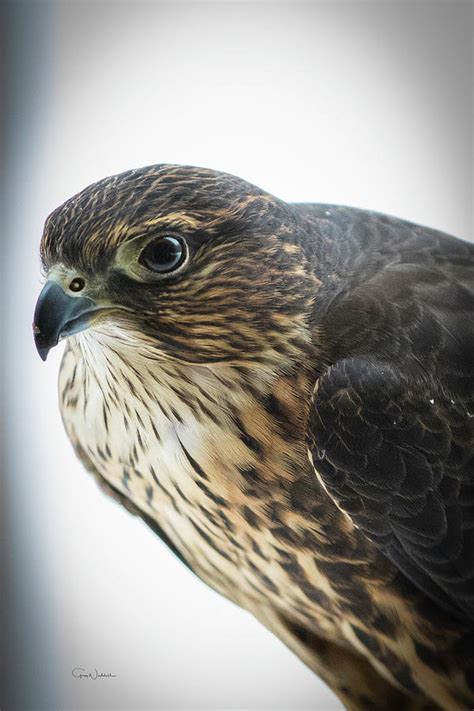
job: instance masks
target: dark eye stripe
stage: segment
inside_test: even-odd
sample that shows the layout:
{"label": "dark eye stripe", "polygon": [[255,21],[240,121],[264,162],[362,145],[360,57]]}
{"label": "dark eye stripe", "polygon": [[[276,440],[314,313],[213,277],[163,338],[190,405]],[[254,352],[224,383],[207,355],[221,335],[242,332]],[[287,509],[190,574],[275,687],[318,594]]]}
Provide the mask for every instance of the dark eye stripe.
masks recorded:
{"label": "dark eye stripe", "polygon": [[152,271],[160,273],[165,273],[173,271],[179,267],[183,262],[186,256],[186,249],[184,241],[180,238],[173,235],[164,235],[150,242],[142,251],[139,258],[139,263]]}

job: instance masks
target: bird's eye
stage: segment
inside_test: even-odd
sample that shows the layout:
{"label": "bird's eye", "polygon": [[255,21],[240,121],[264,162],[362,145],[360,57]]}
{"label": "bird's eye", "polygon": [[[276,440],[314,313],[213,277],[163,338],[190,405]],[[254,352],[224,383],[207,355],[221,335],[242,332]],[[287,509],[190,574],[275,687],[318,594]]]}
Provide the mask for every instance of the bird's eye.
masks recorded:
{"label": "bird's eye", "polygon": [[179,267],[183,262],[186,256],[186,249],[184,241],[180,238],[172,235],[164,235],[152,241],[144,248],[139,257],[138,262],[153,272],[165,273],[173,271]]}

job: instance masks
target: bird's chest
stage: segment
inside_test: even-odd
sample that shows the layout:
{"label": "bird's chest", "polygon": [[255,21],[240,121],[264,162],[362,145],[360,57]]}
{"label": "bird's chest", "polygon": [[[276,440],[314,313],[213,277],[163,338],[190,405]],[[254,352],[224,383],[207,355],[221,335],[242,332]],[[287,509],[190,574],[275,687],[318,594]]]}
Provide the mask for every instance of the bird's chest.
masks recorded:
{"label": "bird's chest", "polygon": [[91,372],[75,350],[66,351],[60,378],[60,395],[65,426],[73,443],[84,452],[100,475],[142,511],[155,520],[197,574],[213,587],[243,606],[251,607],[251,600],[274,600],[276,604],[313,614],[315,605],[328,610],[330,587],[326,577],[319,572],[314,562],[315,546],[323,545],[322,528],[318,522],[309,522],[305,498],[307,481],[315,479],[310,471],[298,420],[291,422],[289,415],[273,397],[265,407],[224,377],[217,383],[207,376],[183,390],[155,383],[154,388],[140,371],[127,372],[125,381],[119,371],[100,374]]}

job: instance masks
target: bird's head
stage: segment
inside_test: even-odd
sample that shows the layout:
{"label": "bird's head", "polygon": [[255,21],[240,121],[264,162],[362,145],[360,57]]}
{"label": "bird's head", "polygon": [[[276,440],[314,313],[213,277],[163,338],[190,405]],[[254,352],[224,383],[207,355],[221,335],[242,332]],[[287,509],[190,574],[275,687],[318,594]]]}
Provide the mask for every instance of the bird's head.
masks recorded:
{"label": "bird's head", "polygon": [[47,280],[37,304],[33,323],[37,348],[43,360],[58,340],[84,331],[111,339],[157,359],[170,358],[189,363],[209,364],[224,361],[252,363],[288,355],[298,347],[298,339],[305,339],[305,319],[315,291],[314,278],[306,268],[305,255],[299,243],[292,206],[235,177],[207,169],[170,165],[156,165],[107,178],[90,186],[58,207],[47,219],[41,244],[41,256]]}

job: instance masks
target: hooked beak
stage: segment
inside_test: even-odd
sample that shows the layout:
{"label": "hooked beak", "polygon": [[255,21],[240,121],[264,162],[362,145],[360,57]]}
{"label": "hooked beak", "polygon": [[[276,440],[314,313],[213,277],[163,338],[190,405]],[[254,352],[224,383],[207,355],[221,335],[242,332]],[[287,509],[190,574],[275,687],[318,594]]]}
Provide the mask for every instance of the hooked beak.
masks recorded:
{"label": "hooked beak", "polygon": [[101,308],[91,298],[84,296],[71,296],[65,292],[58,282],[50,280],[44,286],[39,296],[34,313],[33,329],[35,344],[40,357],[45,361],[51,348],[55,346],[61,338],[68,337],[85,329],[90,325],[93,314]]}

